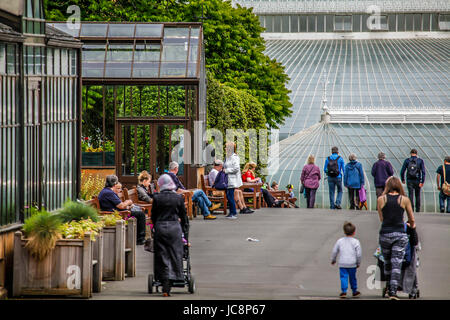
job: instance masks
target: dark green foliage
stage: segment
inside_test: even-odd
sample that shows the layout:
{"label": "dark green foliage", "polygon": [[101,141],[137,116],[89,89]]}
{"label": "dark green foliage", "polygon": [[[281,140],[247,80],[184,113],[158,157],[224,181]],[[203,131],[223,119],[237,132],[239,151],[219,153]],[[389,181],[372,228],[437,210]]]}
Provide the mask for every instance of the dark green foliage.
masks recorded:
{"label": "dark green foliage", "polygon": [[36,234],[42,238],[46,238],[54,232],[58,231],[62,223],[61,218],[56,214],[48,212],[44,209],[40,210],[40,211],[34,208],[30,208],[31,216],[24,221],[23,230],[27,236],[32,234]]}
{"label": "dark green foliage", "polygon": [[[263,30],[256,15],[250,9],[239,7],[233,8],[230,1],[216,0],[163,0],[159,1],[135,0],[45,0],[44,4],[48,20],[65,20],[71,15],[66,13],[68,5],[79,5],[81,13],[81,21],[139,21],[143,22],[172,21],[201,21],[203,3],[204,25],[204,36],[206,63],[207,69],[213,73],[215,79],[231,87],[245,90],[256,98],[262,104],[266,122],[269,127],[278,127],[292,112],[287,89],[285,85],[289,80],[282,65],[264,55],[265,46],[264,41],[260,34]],[[208,113],[212,107],[208,105]],[[89,101],[88,106],[93,104]]]}
{"label": "dark green foliage", "polygon": [[67,201],[64,205],[64,207],[60,210],[58,214],[60,218],[63,222],[78,221],[90,218],[92,221],[97,222],[99,221],[99,217],[96,209],[92,207],[79,202]]}

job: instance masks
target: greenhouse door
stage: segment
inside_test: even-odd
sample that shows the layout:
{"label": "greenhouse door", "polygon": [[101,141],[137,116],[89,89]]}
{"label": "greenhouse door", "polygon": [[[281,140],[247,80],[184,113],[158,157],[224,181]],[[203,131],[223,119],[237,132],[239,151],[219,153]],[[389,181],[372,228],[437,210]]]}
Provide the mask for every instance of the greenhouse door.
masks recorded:
{"label": "greenhouse door", "polygon": [[124,187],[130,187],[135,186],[138,182],[138,176],[143,170],[147,170],[152,176],[153,180],[157,179],[163,173],[168,172],[170,161],[176,161],[180,164],[178,176],[184,184],[186,180],[186,166],[183,159],[184,142],[184,138],[181,132],[186,126],[185,122],[154,121],[116,120],[116,171],[118,176]]}

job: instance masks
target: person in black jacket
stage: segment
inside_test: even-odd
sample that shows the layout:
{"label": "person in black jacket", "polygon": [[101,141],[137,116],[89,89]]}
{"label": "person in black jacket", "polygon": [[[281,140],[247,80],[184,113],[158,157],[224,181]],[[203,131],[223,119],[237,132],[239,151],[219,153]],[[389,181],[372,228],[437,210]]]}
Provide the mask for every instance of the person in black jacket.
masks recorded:
{"label": "person in black jacket", "polygon": [[164,173],[158,180],[158,184],[160,192],[153,195],[152,216],[152,221],[154,225],[154,267],[155,279],[161,281],[163,289],[163,296],[170,296],[171,283],[174,281],[184,281],[183,266],[183,252],[184,248],[183,237],[188,240],[189,221],[187,217],[183,197],[175,192],[176,187],[171,177]]}
{"label": "person in black jacket", "polygon": [[410,152],[411,157],[406,159],[403,164],[400,174],[401,178],[403,184],[405,184],[405,171],[406,173],[406,181],[408,192],[408,194],[414,209],[414,197],[415,199],[415,212],[420,212],[421,203],[421,199],[420,192],[424,184],[425,180],[425,168],[424,161],[420,158],[417,157],[417,150],[413,148]]}
{"label": "person in black jacket", "polygon": [[151,176],[146,170],[142,171],[138,177],[138,181],[139,183],[136,188],[138,194],[138,198],[140,201],[144,201],[150,203],[152,202],[153,194],[152,190],[151,189]]}

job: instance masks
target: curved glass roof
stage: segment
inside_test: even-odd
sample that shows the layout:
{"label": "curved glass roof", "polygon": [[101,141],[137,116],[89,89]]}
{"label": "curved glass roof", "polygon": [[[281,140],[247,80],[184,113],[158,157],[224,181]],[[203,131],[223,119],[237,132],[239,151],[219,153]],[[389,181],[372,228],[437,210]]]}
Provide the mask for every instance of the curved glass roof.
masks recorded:
{"label": "curved glass roof", "polygon": [[285,138],[313,125],[320,120],[320,108],[324,90],[324,79],[327,79],[327,98],[329,107],[351,107],[405,109],[411,108],[416,109],[433,107],[450,108],[450,38],[421,38],[419,39],[383,39],[361,40],[336,39],[324,40],[267,40],[265,53],[284,65],[290,80],[287,87],[292,91],[290,95],[293,113],[280,128],[280,139]]}
{"label": "curved glass roof", "polygon": [[82,78],[100,79],[111,78],[117,79],[144,78],[174,78],[178,79],[187,78],[200,79],[201,24],[197,23],[134,23],[112,22],[81,22],[78,29],[69,28],[70,24],[63,22],[52,22],[47,24],[67,33],[83,41],[82,62]]}
{"label": "curved glass roof", "polygon": [[[294,185],[296,197],[300,200],[301,207],[305,207],[305,199],[299,194],[301,171],[311,153],[316,157],[315,164],[320,167],[322,178],[316,197],[316,207],[329,208],[328,184],[323,171],[325,160],[331,153],[331,148],[337,145],[340,154],[347,164],[350,153],[356,153],[358,161],[362,163],[365,175],[365,185],[368,195],[368,205],[372,211],[376,209],[376,199],[374,181],[371,172],[372,165],[377,159],[377,154],[383,151],[386,155],[386,160],[390,161],[394,169],[394,175],[399,176],[404,159],[409,157],[410,148],[417,148],[419,157],[424,159],[426,170],[426,179],[422,194],[425,211],[430,212],[439,212],[438,190],[436,188],[436,170],[443,162],[444,157],[450,152],[450,123],[430,124],[382,124],[332,123],[320,122],[304,130],[279,142],[276,146],[279,150],[279,162],[278,170],[267,176],[267,182],[277,181],[282,189],[289,183]],[[343,203],[344,208],[348,208],[348,197],[346,188],[344,188]],[[269,162],[269,166],[274,165],[273,161]]]}

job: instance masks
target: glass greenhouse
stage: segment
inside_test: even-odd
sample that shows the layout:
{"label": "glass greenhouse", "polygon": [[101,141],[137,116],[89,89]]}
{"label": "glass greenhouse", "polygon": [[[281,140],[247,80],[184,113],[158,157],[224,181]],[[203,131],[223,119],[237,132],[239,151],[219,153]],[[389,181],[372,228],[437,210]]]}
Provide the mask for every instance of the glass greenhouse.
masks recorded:
{"label": "glass greenhouse", "polygon": [[[279,151],[278,168],[267,177],[269,181],[278,181],[283,188],[291,182],[299,192],[301,171],[309,154],[316,155],[316,163],[322,171],[326,157],[330,155],[332,146],[337,146],[346,162],[350,153],[355,153],[364,168],[369,193],[368,204],[374,210],[376,201],[371,168],[377,157],[378,152],[384,152],[398,175],[404,159],[408,157],[411,149],[416,148],[425,162],[427,175],[423,191],[423,211],[439,212],[438,197],[439,192],[436,187],[436,170],[450,151],[450,32],[450,2],[437,0],[424,1],[414,0],[381,1],[377,0],[233,0],[234,4],[253,8],[265,30],[266,54],[284,65],[290,80],[288,84],[293,113],[280,127],[279,136],[281,141],[271,148]],[[327,182],[322,180],[315,206],[329,208]],[[346,193],[343,197],[345,207],[347,199]],[[303,198],[298,195],[303,205]]]}

